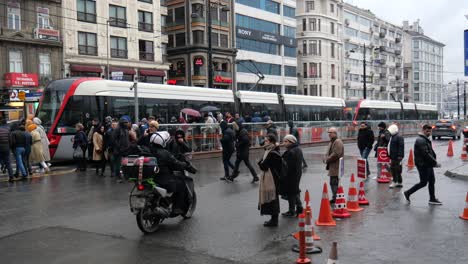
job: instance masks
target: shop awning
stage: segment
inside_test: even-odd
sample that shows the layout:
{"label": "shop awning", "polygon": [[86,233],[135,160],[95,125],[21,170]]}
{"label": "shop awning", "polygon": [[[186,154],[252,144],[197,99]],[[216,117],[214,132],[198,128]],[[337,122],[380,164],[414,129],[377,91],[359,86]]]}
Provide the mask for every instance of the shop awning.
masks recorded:
{"label": "shop awning", "polygon": [[75,72],[89,72],[98,73],[102,73],[102,69],[100,66],[94,65],[85,65],[73,64],[71,65],[70,66],[70,71]]}
{"label": "shop awning", "polygon": [[165,72],[161,70],[145,69],[140,69],[139,71],[139,75],[144,76],[155,76],[164,77],[166,76]]}
{"label": "shop awning", "polygon": [[123,74],[130,75],[135,75],[136,72],[135,69],[129,68],[122,68],[114,67],[110,67],[110,72],[123,72]]}

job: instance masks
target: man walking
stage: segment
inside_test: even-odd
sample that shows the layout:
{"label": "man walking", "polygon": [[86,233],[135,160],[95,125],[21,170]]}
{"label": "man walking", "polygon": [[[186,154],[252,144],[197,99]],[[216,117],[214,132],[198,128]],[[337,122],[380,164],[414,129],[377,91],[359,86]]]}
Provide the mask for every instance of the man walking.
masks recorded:
{"label": "man walking", "polygon": [[324,163],[326,163],[326,170],[328,170],[328,175],[330,178],[330,185],[333,195],[331,203],[335,203],[337,191],[339,183],[339,161],[344,155],[344,146],[342,140],[338,138],[337,131],[336,127],[331,127],[328,131],[328,136],[329,134],[330,141],[327,152],[325,156]]}
{"label": "man walking", "polygon": [[367,177],[369,177],[370,173],[368,158],[369,154],[372,149],[374,142],[375,139],[374,134],[372,130],[369,125],[365,122],[361,122],[358,134],[357,142],[361,157],[361,158],[366,160],[366,163]]}
{"label": "man walking", "polygon": [[234,152],[234,146],[235,136],[233,130],[230,128],[225,120],[221,120],[220,127],[222,131],[222,137],[220,141],[222,146],[222,157],[224,169],[224,177],[221,178],[221,180],[226,180],[230,176],[229,169],[229,168],[234,169],[234,165],[230,162],[231,157]]}
{"label": "man walking", "polygon": [[232,175],[226,180],[233,181],[239,174],[239,167],[241,162],[244,161],[245,165],[247,166],[251,173],[253,178],[252,183],[259,181],[259,179],[255,170],[251,164],[249,158],[250,141],[247,130],[244,128],[242,123],[233,122],[233,126],[236,133],[236,159]]}
{"label": "man walking", "polygon": [[8,172],[9,180],[9,182],[13,182],[13,171],[11,166],[10,155],[10,130],[7,124],[5,119],[1,119],[0,122],[0,164],[6,168]]}
{"label": "man walking", "polygon": [[435,182],[434,167],[441,167],[440,163],[438,163],[436,159],[436,155],[432,147],[432,143],[429,139],[432,132],[432,128],[429,124],[425,124],[422,131],[419,135],[415,142],[414,148],[415,162],[418,172],[419,172],[420,182],[416,184],[411,188],[403,193],[408,203],[410,203],[410,196],[414,193],[420,189],[424,187],[429,183],[429,195],[430,197],[429,204],[436,205],[443,205],[435,196]]}
{"label": "man walking", "polygon": [[395,123],[389,126],[388,130],[391,136],[390,141],[388,147],[388,154],[391,161],[390,168],[393,179],[393,183],[389,184],[389,188],[403,187],[402,182],[402,161],[404,157],[404,139],[398,132],[398,127]]}
{"label": "man walking", "polygon": [[[299,147],[300,145],[300,136],[298,130],[294,125],[293,121],[291,120],[288,121],[289,130],[289,134],[294,136],[297,140],[297,143]],[[304,169],[308,167],[307,163],[306,163],[304,155],[302,157],[302,168]]]}
{"label": "man walking", "polygon": [[16,161],[16,165],[17,169],[16,173],[18,176],[20,172],[22,176],[22,180],[27,180],[27,174],[25,166],[24,161],[23,159],[26,151],[26,138],[25,129],[24,125],[20,125],[18,130],[13,131],[10,136],[11,137],[10,141],[12,149],[14,152]]}
{"label": "man walking", "polygon": [[122,158],[127,155],[130,148],[129,124],[129,120],[123,117],[119,120],[119,127],[113,130],[111,138],[112,142],[113,160],[111,166],[115,167],[114,168],[114,173],[117,178],[117,180],[120,184],[122,181],[122,176],[120,172],[121,162]]}

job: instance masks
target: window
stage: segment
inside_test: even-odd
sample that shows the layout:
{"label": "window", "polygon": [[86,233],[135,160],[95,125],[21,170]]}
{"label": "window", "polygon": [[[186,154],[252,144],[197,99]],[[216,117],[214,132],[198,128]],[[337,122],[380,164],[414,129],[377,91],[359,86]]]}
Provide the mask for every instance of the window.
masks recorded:
{"label": "window", "polygon": [[335,64],[331,64],[331,79],[335,79],[336,78],[335,69]]}
{"label": "window", "polygon": [[[203,20],[204,22],[204,6],[201,4],[192,4],[192,14],[196,14],[197,18]],[[193,21],[196,22],[198,21]]]}
{"label": "window", "polygon": [[245,5],[277,14],[281,13],[280,12],[279,3],[275,2],[271,0],[236,0],[236,4],[237,3]]}
{"label": "window", "polygon": [[280,25],[276,23],[271,22],[255,18],[242,15],[238,14],[236,14],[237,26],[243,27],[256,30],[260,29],[265,32],[276,34],[280,35]]}
{"label": "window", "polygon": [[315,9],[314,5],[314,1],[306,1],[305,4],[305,11],[308,12],[309,12]]}
{"label": "window", "polygon": [[8,29],[15,30],[21,30],[21,16],[20,3],[15,1],[9,1],[11,2],[7,2],[7,18],[8,16],[7,25]]}
{"label": "window", "polygon": [[363,32],[358,33],[360,34],[360,38],[365,40],[370,41],[371,37],[371,35],[367,33]]}
{"label": "window", "polygon": [[88,55],[97,56],[97,37],[95,33],[79,32],[78,33],[78,51],[80,55]]}
{"label": "window", "polygon": [[154,49],[153,42],[151,41],[143,40],[139,40],[139,56],[140,60],[147,61],[154,61]]}
{"label": "window", "polygon": [[9,53],[9,71],[12,72],[23,72],[22,53],[21,51],[15,50],[10,50]]}
{"label": "window", "polygon": [[168,35],[168,44],[167,44],[169,48],[170,48],[174,47],[175,41],[174,42],[175,36],[173,34],[169,34],[171,35]]}
{"label": "window", "polygon": [[318,44],[317,40],[312,40],[310,41],[309,42],[309,53],[313,55],[318,55],[318,49],[317,42]]}
{"label": "window", "polygon": [[302,31],[306,31],[307,29],[307,19],[303,18],[305,19],[302,19]]}
{"label": "window", "polygon": [[44,53],[39,53],[39,72],[40,76],[50,76],[51,74],[51,67],[50,54]]}
{"label": "window", "polygon": [[414,80],[419,80],[419,72],[414,72]]}
{"label": "window", "polygon": [[184,7],[174,8],[174,14],[175,24],[177,25],[184,24],[185,22],[185,9]]}
{"label": "window", "polygon": [[193,43],[196,44],[204,44],[204,31],[198,30],[194,30],[193,33]]}
{"label": "window", "polygon": [[283,15],[287,17],[294,18],[295,18],[295,8],[284,5],[283,6]]}
{"label": "window", "polygon": [[179,33],[175,35],[175,46],[178,47],[184,46],[186,45],[185,40],[185,33]]}
{"label": "window", "polygon": [[371,21],[365,18],[361,17],[359,17],[359,20],[360,24],[366,27],[370,27],[371,23]]}
{"label": "window", "polygon": [[218,33],[212,32],[211,35],[211,40],[212,46],[216,46],[215,47],[219,46]]}
{"label": "window", "polygon": [[296,37],[296,28],[294,27],[284,26],[284,31],[283,35],[287,37],[294,38]]}
{"label": "window", "polygon": [[229,46],[228,39],[228,35],[222,34],[220,34],[220,45],[221,47],[228,48]]}
{"label": "window", "polygon": [[318,96],[318,91],[317,87],[318,87],[315,83],[314,85],[310,85],[310,95],[313,96]]}
{"label": "window", "polygon": [[153,32],[153,15],[151,12],[139,11],[138,12],[138,16],[139,22],[138,27],[140,31]]}
{"label": "window", "polygon": [[238,66],[238,71],[241,72],[248,73],[257,72],[257,67],[260,71],[260,72],[266,75],[272,75],[281,76],[281,65],[274,64],[264,63],[255,62],[255,66],[254,66],[249,62],[240,62]]}
{"label": "window", "polygon": [[335,58],[335,43],[331,43],[331,58]]}
{"label": "window", "polygon": [[147,3],[153,3],[153,0],[137,0],[139,1]]}
{"label": "window", "polygon": [[221,8],[220,13],[220,21],[222,26],[228,26],[228,13],[227,11],[223,11]]}
{"label": "window", "polygon": [[38,28],[48,28],[50,27],[49,14],[49,9],[47,8],[38,7],[37,10],[37,24]]}
{"label": "window", "polygon": [[315,78],[319,77],[318,68],[318,64],[316,63],[309,63],[309,78]]}
{"label": "window", "polygon": [[127,39],[123,37],[110,36],[111,42],[111,57],[116,58],[127,58],[128,54],[127,45]]}
{"label": "window", "polygon": [[112,5],[109,5],[109,22],[111,26],[127,28],[126,15],[126,8],[124,7]]}
{"label": "window", "polygon": [[254,40],[239,38],[239,36],[236,40],[236,46],[238,49],[252,51],[269,54],[276,55],[280,55],[279,45],[271,43],[263,42]]}
{"label": "window", "polygon": [[419,83],[414,83],[414,91],[419,91]]}
{"label": "window", "polygon": [[302,49],[303,55],[307,55],[308,54],[307,47],[307,42],[308,41],[304,40],[303,41]]}
{"label": "window", "polygon": [[310,19],[309,20],[309,30],[312,31],[316,31],[317,27],[317,20],[314,18]]}
{"label": "window", "polygon": [[352,21],[357,22],[358,20],[358,16],[352,13],[351,13],[344,11],[344,18],[349,20]]}
{"label": "window", "polygon": [[332,22],[330,22],[330,32],[331,34],[335,34],[335,24]]}
{"label": "window", "polygon": [[296,77],[296,67],[294,66],[284,66],[284,71],[285,71],[284,75],[287,77]]}
{"label": "window", "polygon": [[297,48],[293,47],[284,46],[284,56],[289,57],[296,57],[296,49]]}
{"label": "window", "polygon": [[333,13],[334,13],[335,7],[335,5],[334,4],[330,4],[330,12]]}
{"label": "window", "polygon": [[93,0],[77,0],[77,20],[85,22],[96,23],[96,2]]}
{"label": "window", "polygon": [[358,31],[354,29],[346,27],[345,29],[345,33],[347,36],[356,37],[358,36]]}
{"label": "window", "polygon": [[308,78],[307,63],[303,63],[303,78]]}
{"label": "window", "polygon": [[415,49],[419,49],[419,40],[413,40],[413,48]]}
{"label": "window", "polygon": [[336,96],[335,93],[335,85],[333,85],[331,86],[332,90],[332,96],[330,97],[335,97]]}

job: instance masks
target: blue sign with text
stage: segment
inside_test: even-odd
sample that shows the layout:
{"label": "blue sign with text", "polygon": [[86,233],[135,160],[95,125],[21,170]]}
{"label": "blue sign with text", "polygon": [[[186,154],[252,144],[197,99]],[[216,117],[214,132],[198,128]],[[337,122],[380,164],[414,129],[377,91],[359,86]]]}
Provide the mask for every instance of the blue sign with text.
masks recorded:
{"label": "blue sign with text", "polygon": [[465,30],[464,33],[464,70],[465,76],[468,76],[468,30]]}

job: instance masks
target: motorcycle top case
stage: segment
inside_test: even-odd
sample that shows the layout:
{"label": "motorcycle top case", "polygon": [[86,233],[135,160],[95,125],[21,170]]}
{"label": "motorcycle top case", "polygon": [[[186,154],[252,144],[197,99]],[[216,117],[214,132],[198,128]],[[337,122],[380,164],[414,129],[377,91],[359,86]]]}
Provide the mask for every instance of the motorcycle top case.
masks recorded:
{"label": "motorcycle top case", "polygon": [[143,168],[142,174],[143,178],[148,178],[155,177],[158,170],[157,161],[156,157],[133,156],[123,157],[121,164],[122,172],[125,179],[134,178],[138,178],[141,166],[140,166],[143,161],[142,170]]}

